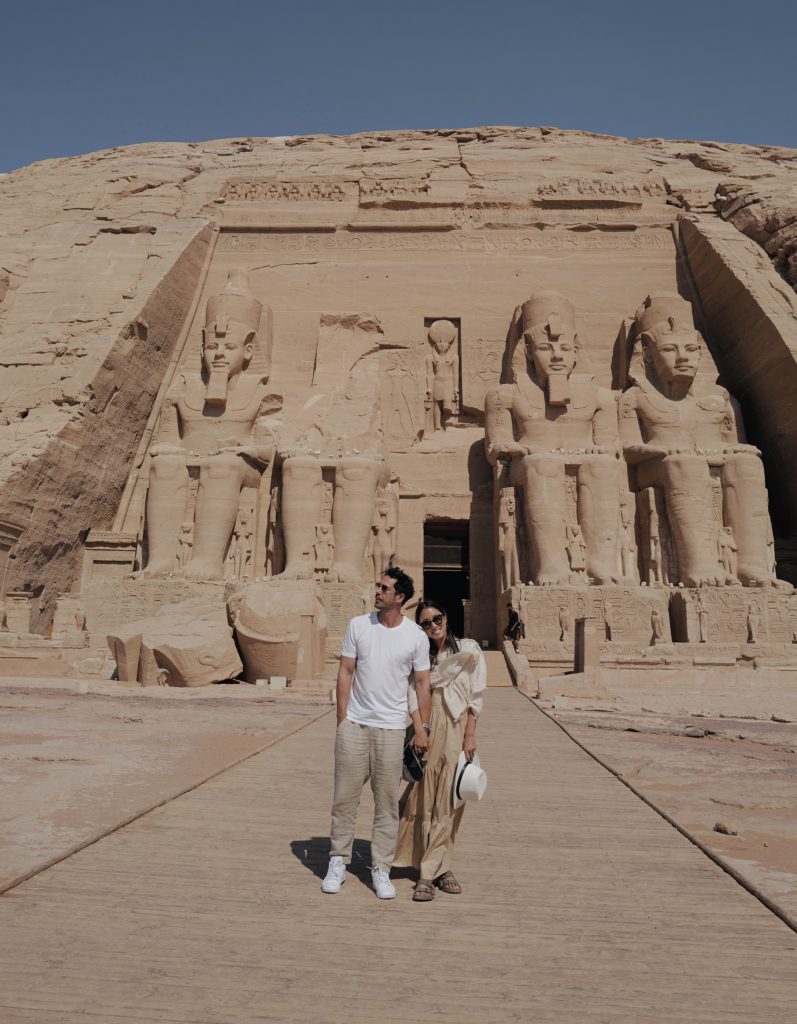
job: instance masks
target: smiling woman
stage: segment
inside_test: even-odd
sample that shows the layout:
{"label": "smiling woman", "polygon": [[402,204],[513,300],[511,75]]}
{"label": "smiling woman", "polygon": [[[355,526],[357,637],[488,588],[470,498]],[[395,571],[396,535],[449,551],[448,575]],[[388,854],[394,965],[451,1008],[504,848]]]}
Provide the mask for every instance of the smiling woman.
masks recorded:
{"label": "smiling woman", "polygon": [[476,753],[476,728],[486,686],[486,667],[481,649],[475,641],[468,639],[459,640],[449,628],[447,612],[438,601],[429,599],[421,602],[416,609],[416,621],[429,638],[432,695],[431,718],[424,724],[411,688],[409,700],[410,711],[416,738],[426,729],[430,732],[429,751],[422,780],[407,787],[401,801],[399,839],[395,864],[399,866],[418,868],[419,876],[412,899],[416,902],[430,902],[435,896],[435,887],[448,894],[459,894],[463,889],[451,871],[454,842],[465,806],[454,799],[454,782],[458,761],[474,761]]}

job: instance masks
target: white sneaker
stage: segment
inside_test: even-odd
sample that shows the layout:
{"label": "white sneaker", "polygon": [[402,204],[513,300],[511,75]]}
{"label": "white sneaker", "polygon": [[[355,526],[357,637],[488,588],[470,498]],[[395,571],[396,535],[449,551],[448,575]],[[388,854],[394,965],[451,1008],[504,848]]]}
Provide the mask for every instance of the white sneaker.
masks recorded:
{"label": "white sneaker", "polygon": [[393,899],[396,895],[396,891],[389,877],[389,870],[380,865],[376,865],[371,868],[372,874],[373,888],[378,898],[383,899]]}
{"label": "white sneaker", "polygon": [[322,892],[329,894],[334,894],[339,892],[342,885],[345,881],[346,875],[346,867],[342,857],[338,856],[334,856],[330,859],[328,871],[322,883],[321,888]]}

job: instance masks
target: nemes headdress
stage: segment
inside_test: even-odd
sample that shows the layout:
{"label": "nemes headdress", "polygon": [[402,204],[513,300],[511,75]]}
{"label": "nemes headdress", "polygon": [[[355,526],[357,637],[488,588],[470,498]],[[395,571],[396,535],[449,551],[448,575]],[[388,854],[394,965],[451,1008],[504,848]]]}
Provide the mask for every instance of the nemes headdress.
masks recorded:
{"label": "nemes headdress", "polygon": [[691,305],[676,294],[663,294],[654,296],[648,295],[635,314],[635,320],[638,335],[648,332],[663,324],[669,324],[670,330],[676,322],[685,324],[694,329]]}
{"label": "nemes headdress", "polygon": [[263,306],[250,291],[247,272],[241,269],[230,270],[228,280],[222,292],[209,298],[206,309],[206,330],[214,330],[218,333],[226,333],[229,323],[233,321],[242,325],[248,330],[256,333],[259,328]]}
{"label": "nemes headdress", "polygon": [[573,304],[563,295],[554,291],[544,291],[534,295],[522,305],[521,310],[522,332],[528,332],[534,327],[547,327],[552,335],[558,336],[561,332],[563,325],[575,329],[575,314]]}

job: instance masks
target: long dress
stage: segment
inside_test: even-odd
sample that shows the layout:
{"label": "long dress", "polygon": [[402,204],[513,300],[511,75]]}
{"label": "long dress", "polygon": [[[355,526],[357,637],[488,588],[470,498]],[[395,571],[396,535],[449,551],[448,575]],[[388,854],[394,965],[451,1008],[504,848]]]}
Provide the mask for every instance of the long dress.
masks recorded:
{"label": "long dress", "polygon": [[469,709],[478,717],[482,708],[483,693],[486,687],[486,667],[481,649],[474,640],[463,639],[458,654],[447,652],[439,655],[431,675],[432,688],[431,739],[422,782],[408,785],[400,801],[400,823],[394,867],[418,867],[421,879],[432,880],[452,868],[454,843],[464,811],[464,803],[455,811],[453,805],[453,783],[458,760],[462,750]]}

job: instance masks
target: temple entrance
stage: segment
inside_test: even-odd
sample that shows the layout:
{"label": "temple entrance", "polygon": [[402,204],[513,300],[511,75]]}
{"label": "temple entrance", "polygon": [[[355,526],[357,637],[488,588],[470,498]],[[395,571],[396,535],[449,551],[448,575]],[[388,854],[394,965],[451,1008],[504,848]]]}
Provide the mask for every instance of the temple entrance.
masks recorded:
{"label": "temple entrance", "polygon": [[470,597],[469,558],[469,521],[438,521],[430,520],[424,524],[424,597],[440,601],[448,612],[450,629],[459,637],[464,636],[464,618],[463,601]]}

